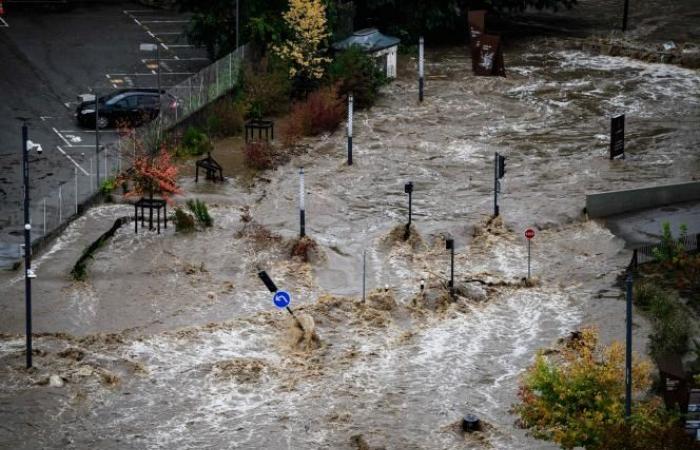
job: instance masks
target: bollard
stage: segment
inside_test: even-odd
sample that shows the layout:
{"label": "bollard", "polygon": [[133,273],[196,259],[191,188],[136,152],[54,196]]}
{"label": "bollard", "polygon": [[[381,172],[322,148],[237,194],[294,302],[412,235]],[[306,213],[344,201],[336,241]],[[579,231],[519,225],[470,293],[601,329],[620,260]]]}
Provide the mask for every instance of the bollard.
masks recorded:
{"label": "bollard", "polygon": [[419,75],[419,102],[423,102],[424,96],[424,38],[421,36],[419,39],[419,59],[418,63]]}
{"label": "bollard", "polygon": [[305,208],[304,199],[305,195],[304,188],[304,172],[302,167],[299,172],[300,178],[299,198],[300,206],[300,238],[305,237]]}
{"label": "bollard", "polygon": [[362,296],[363,304],[366,300],[366,248],[363,252],[363,269],[362,290]]}
{"label": "bollard", "polygon": [[463,417],[462,422],[462,430],[465,432],[470,433],[481,430],[481,426],[480,421],[477,416],[469,413]]}
{"label": "bollard", "polygon": [[353,110],[354,106],[353,96],[351,92],[348,98],[348,107],[347,130],[347,148],[348,166],[353,164],[352,144],[353,126]]}

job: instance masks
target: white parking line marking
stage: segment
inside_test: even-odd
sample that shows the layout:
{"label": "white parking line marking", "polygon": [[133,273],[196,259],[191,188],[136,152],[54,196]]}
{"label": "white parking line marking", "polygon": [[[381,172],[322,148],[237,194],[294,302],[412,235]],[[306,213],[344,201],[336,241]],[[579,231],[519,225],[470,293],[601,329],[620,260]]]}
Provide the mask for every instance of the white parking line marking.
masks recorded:
{"label": "white parking line marking", "polygon": [[52,119],[56,117],[52,116],[40,116],[40,118],[42,121],[46,121],[48,119]]}
{"label": "white parking line marking", "polygon": [[71,108],[70,103],[68,102],[64,102],[64,106],[68,109],[70,110]]}
{"label": "white parking line marking", "polygon": [[85,170],[69,155],[59,146],[55,147],[65,156],[79,169],[87,176],[91,175]]}
{"label": "white parking line marking", "polygon": [[[177,56],[172,57],[174,58],[159,58],[160,62],[167,61],[208,61],[208,58],[204,57],[203,57],[181,58]],[[155,64],[156,60],[155,58],[146,58],[141,60],[144,64],[148,61],[154,62]]]}
{"label": "white parking line marking", "polygon": [[152,38],[156,39],[156,37],[150,30],[146,32],[148,33],[146,34],[149,34]]}
{"label": "white parking line marking", "polygon": [[189,20],[145,20],[140,23],[189,23]]}
{"label": "white parking line marking", "polygon": [[182,35],[185,33],[181,32],[158,32],[154,34],[161,35]]}
{"label": "white parking line marking", "polygon": [[166,50],[169,50],[169,48],[168,45],[167,47],[165,43],[161,42],[161,46]]}
{"label": "white parking line marking", "polygon": [[105,74],[106,78],[109,79],[111,78],[110,74]]}
{"label": "white parking line marking", "polygon": [[0,22],[2,22],[2,25],[0,27],[8,27],[9,29],[9,25],[1,16],[0,18]]}
{"label": "white parking line marking", "polygon": [[167,50],[168,48],[168,47],[173,48],[195,48],[195,46],[194,45],[186,44],[171,44],[167,47],[166,48],[165,45],[166,44],[162,44]]}
{"label": "white parking line marking", "polygon": [[70,147],[72,145],[57,129],[52,127],[52,129],[66,145]]}
{"label": "white parking line marking", "polygon": [[[62,133],[95,133],[95,130],[90,130],[85,129],[81,130],[58,130]],[[114,130],[100,130],[100,134],[111,133],[118,133],[118,131]]]}

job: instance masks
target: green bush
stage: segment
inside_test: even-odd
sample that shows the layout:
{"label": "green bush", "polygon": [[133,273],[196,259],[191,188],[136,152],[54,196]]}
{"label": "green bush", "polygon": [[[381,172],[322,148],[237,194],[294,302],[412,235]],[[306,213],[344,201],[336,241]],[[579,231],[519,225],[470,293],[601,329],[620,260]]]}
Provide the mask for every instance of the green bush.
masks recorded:
{"label": "green bush", "polygon": [[185,132],[179,145],[176,151],[176,156],[184,157],[187,156],[199,156],[204,154],[213,150],[213,146],[207,134],[197,128],[190,126]]}
{"label": "green bush", "polygon": [[328,71],[330,82],[338,85],[339,95],[345,97],[351,92],[353,93],[354,105],[358,108],[366,108],[372,106],[376,100],[381,86],[385,84],[387,80],[383,71],[378,68],[373,58],[368,55],[358,46],[352,46],[347,50],[337,54]]}
{"label": "green bush", "polygon": [[655,359],[668,354],[678,354],[682,355],[687,352],[688,348],[690,322],[684,306],[676,295],[665,291],[649,282],[643,281],[634,286],[634,300],[638,307],[648,315],[652,323],[653,331],[650,337],[650,350]]}
{"label": "green bush", "polygon": [[116,180],[114,177],[110,177],[102,181],[102,182],[100,186],[100,191],[103,195],[107,195],[112,193],[116,187],[117,185]]}
{"label": "green bush", "polygon": [[182,232],[187,233],[191,232],[195,230],[195,220],[193,216],[181,208],[176,207],[174,211],[174,218],[175,228],[177,232]]}
{"label": "green bush", "polygon": [[291,82],[289,78],[289,69],[287,64],[274,57],[267,57],[255,66],[247,66],[244,71],[243,81],[244,97],[248,118],[255,119],[261,119],[267,116],[286,112],[289,106],[291,87]]}
{"label": "green bush", "polygon": [[201,227],[211,227],[213,224],[213,220],[210,215],[207,208],[206,204],[202,201],[198,199],[191,199],[186,202],[188,208],[192,213]]}
{"label": "green bush", "polygon": [[231,136],[242,133],[247,113],[247,108],[244,101],[235,99],[231,96],[225,96],[212,104],[206,119],[206,127],[210,134],[214,136]]}
{"label": "green bush", "polygon": [[662,239],[660,244],[652,249],[652,253],[657,262],[668,262],[677,263],[685,254],[685,248],[683,244],[687,237],[687,225],[681,224],[679,228],[680,233],[678,239],[674,239],[669,222],[663,222],[662,227]]}

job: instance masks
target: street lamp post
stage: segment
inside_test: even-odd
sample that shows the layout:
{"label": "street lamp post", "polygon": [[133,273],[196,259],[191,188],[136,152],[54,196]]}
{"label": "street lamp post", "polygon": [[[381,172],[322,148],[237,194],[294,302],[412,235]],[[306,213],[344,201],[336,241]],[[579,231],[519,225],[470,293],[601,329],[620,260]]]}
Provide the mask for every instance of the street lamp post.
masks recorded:
{"label": "street lamp post", "polygon": [[31,234],[30,211],[29,176],[29,151],[35,149],[38,153],[42,152],[41,145],[34,143],[28,139],[28,128],[26,122],[22,126],[23,193],[24,207],[24,246],[25,268],[25,314],[26,336],[26,362],[27,368],[32,368],[32,327],[31,304],[31,280],[36,277],[31,268]]}

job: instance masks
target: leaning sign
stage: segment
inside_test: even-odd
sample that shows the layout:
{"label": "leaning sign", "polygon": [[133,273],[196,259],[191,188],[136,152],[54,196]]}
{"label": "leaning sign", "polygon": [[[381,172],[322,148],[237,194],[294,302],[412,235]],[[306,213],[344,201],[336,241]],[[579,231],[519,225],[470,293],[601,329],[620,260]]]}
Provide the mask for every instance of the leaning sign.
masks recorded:
{"label": "leaning sign", "polygon": [[624,157],[625,114],[615,117],[611,119],[611,127],[610,150],[610,160],[614,159],[619,156]]}

